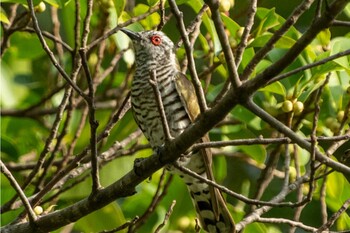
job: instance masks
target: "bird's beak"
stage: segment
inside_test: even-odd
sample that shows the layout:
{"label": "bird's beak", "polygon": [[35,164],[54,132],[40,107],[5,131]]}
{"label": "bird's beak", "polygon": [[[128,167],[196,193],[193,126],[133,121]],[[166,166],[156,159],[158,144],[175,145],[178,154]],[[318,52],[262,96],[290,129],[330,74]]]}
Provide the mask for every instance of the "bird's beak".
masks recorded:
{"label": "bird's beak", "polygon": [[132,40],[140,41],[141,40],[141,36],[139,34],[132,31],[124,28],[120,28],[121,31],[123,32]]}

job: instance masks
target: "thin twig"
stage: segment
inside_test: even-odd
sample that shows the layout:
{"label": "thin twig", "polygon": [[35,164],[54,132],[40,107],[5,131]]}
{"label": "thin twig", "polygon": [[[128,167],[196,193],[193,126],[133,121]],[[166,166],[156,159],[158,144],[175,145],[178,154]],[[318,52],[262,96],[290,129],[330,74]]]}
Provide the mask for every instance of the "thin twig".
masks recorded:
{"label": "thin twig", "polygon": [[155,233],[161,232],[159,231],[165,226],[169,219],[173,211],[173,209],[176,203],[176,200],[173,200],[172,203],[169,208],[166,214],[165,215],[163,222],[156,228]]}
{"label": "thin twig", "polygon": [[187,57],[189,70],[192,78],[192,82],[194,86],[198,100],[200,111],[203,112],[207,109],[207,106],[205,97],[204,92],[202,88],[200,80],[199,80],[197,72],[193,55],[193,45],[191,45],[183,20],[183,13],[179,11],[179,10],[175,1],[173,0],[168,0],[169,4],[172,11],[176,19],[184,45],[186,51],[186,55]]}
{"label": "thin twig", "polygon": [[[294,132],[289,128],[287,127],[282,123],[273,117],[257,105],[254,103],[252,99],[251,99],[245,103],[244,104],[247,108],[248,109],[265,121],[271,125],[276,129],[285,135],[289,137],[292,141],[296,143],[301,147],[309,151],[310,153],[311,149],[311,143],[306,140],[299,137],[299,135]],[[324,155],[316,149],[316,158],[318,161],[338,170],[339,169],[343,170],[346,174],[348,170],[350,172],[349,168],[348,167],[333,160]]]}
{"label": "thin twig", "polygon": [[[263,72],[259,74],[253,79],[250,80],[243,83],[243,88],[247,91],[247,95],[249,95],[261,87],[266,85],[266,83],[270,83],[270,80],[281,72],[296,59],[299,54],[304,50],[306,46],[310,44],[311,42],[319,32],[330,26],[331,23],[334,19],[344,8],[348,2],[348,0],[340,0],[334,1],[332,3],[319,19],[314,20],[310,26],[305,32],[297,41],[282,57],[267,68]],[[243,75],[243,78],[247,78],[252,73],[252,69],[247,66]],[[309,1],[306,1],[300,5],[300,11],[302,7],[307,7]],[[261,59],[257,59],[254,63],[259,61]],[[252,60],[251,63],[253,64]]]}
{"label": "thin twig", "polygon": [[268,81],[265,86],[271,83],[282,80],[283,79],[292,75],[308,69],[310,69],[317,66],[322,65],[328,62],[344,56],[346,56],[350,54],[350,49],[343,51],[330,56],[315,62],[308,64],[304,66],[299,67],[295,69],[282,74],[276,76]]}
{"label": "thin twig", "polygon": [[133,225],[138,221],[139,217],[137,216],[130,221],[128,221],[122,225],[118,227],[111,230],[106,230],[99,232],[102,233],[113,233],[119,231],[120,231]]}
{"label": "thin twig", "polygon": [[127,26],[133,23],[141,20],[158,11],[159,9],[159,5],[149,9],[149,11],[136,17],[134,17],[127,21],[118,25],[118,26],[110,30],[102,36],[93,41],[88,45],[87,44],[86,50],[88,51],[90,50],[100,43],[101,41],[106,39],[118,31],[119,31],[119,29]]}
{"label": "thin twig", "polygon": [[158,31],[162,30],[163,26],[164,28],[165,22],[165,11],[164,6],[165,2],[164,0],[160,0],[159,2],[160,16],[161,14],[160,21],[160,22],[157,28]]}
{"label": "thin twig", "polygon": [[171,174],[167,180],[166,179],[166,170],[164,169],[158,183],[157,189],[155,193],[151,202],[144,213],[143,214],[138,220],[135,224],[134,229],[132,230],[136,231],[139,227],[146,222],[149,217],[156,209],[157,205],[161,204],[160,203],[166,195],[169,187],[172,182],[173,177]]}
{"label": "thin twig", "polygon": [[0,160],[1,172],[2,173],[4,174],[9,181],[11,185],[17,193],[21,200],[24,206],[27,211],[29,218],[30,222],[36,222],[34,221],[38,218],[37,217],[30,204],[25,194],[20,186],[7,168],[4,163]]}
{"label": "thin twig", "polygon": [[288,29],[292,27],[303,13],[310,8],[310,7],[314,0],[306,0],[296,7],[292,13],[285,22],[273,35],[269,40],[254,56],[245,68],[241,77],[242,80],[247,80],[254,70],[256,66],[266,55],[273,47],[276,42],[288,31]]}
{"label": "thin twig", "polygon": [[334,223],[340,216],[343,212],[349,208],[350,204],[350,199],[347,199],[338,211],[332,215],[332,216],[328,221],[327,223],[323,225],[319,228],[317,230],[315,233],[320,233],[330,228]]}
{"label": "thin twig", "polygon": [[251,0],[251,1],[248,14],[247,19],[242,36],[240,42],[237,47],[235,53],[235,62],[237,67],[239,67],[239,65],[242,59],[243,53],[245,49],[247,46],[248,41],[251,30],[254,24],[254,19],[257,9],[257,0]]}
{"label": "thin twig", "polygon": [[85,99],[89,99],[86,95],[77,85],[68,75],[61,66],[60,66],[53,53],[48,46],[44,38],[37,19],[35,13],[34,7],[33,4],[33,0],[27,0],[28,6],[32,17],[34,28],[43,47],[43,48],[48,55],[52,63],[60,73],[65,80],[73,87],[75,91]]}
{"label": "thin twig", "polygon": [[[239,200],[244,202],[248,204],[258,205],[269,206],[290,207],[294,207],[299,205],[291,202],[285,202],[281,203],[271,202],[261,201],[253,199],[248,198],[229,189],[224,186],[220,185],[213,181],[205,178],[185,167],[175,163],[174,166],[175,167],[181,171],[207,184],[212,186],[229,195],[238,199]],[[306,177],[302,177],[303,181],[305,181]],[[289,190],[290,188],[292,184],[290,184],[289,186]]]}
{"label": "thin twig", "polygon": [[308,226],[300,222],[282,218],[265,218],[261,217],[257,219],[257,222],[267,223],[278,224],[287,224],[293,227],[297,227],[301,229],[306,231],[313,232],[318,229]]}
{"label": "thin twig", "polygon": [[151,70],[150,73],[150,79],[149,81],[152,87],[155,97],[157,104],[158,110],[160,114],[162,125],[163,131],[165,138],[166,141],[169,141],[173,139],[173,137],[172,137],[168,123],[168,120],[167,120],[165,111],[161,96],[160,89],[159,91],[157,79],[156,72],[155,70]]}
{"label": "thin twig", "polygon": [[228,72],[228,77],[232,84],[234,88],[236,88],[241,85],[241,81],[240,81],[232,50],[230,46],[228,38],[225,30],[224,25],[221,19],[221,15],[219,9],[219,1],[217,0],[206,0],[205,2],[209,7],[211,9],[212,19],[214,23],[220,42],[221,42],[222,50],[224,54]]}

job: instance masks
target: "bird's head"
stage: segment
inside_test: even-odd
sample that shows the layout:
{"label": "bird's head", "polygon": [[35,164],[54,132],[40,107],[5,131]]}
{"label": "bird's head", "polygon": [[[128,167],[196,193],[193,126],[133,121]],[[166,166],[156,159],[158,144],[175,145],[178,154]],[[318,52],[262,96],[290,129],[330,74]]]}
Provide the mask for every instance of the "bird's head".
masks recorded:
{"label": "bird's head", "polygon": [[174,45],[172,41],[162,32],[158,31],[150,31],[134,32],[124,28],[119,29],[123,32],[132,40],[135,52],[136,60],[137,63],[144,63],[145,61],[150,62],[154,62],[160,65],[166,64],[170,62],[175,64],[176,60],[174,52]]}

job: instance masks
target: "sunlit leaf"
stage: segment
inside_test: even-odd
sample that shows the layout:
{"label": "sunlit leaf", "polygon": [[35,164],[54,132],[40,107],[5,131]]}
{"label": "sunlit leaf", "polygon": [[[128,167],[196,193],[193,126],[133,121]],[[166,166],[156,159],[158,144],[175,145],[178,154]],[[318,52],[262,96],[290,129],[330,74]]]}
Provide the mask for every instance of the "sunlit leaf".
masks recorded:
{"label": "sunlit leaf", "polygon": [[221,17],[223,21],[227,27],[226,27],[229,32],[230,32],[229,36],[234,37],[237,33],[240,28],[240,25],[238,24],[229,17],[223,13],[222,12]]}
{"label": "sunlit leaf", "polygon": [[0,11],[0,22],[2,22],[8,24],[10,23],[8,18],[7,17],[6,13],[1,6]]}
{"label": "sunlit leaf", "polygon": [[71,0],[46,0],[44,1],[51,5],[58,8],[62,8],[66,6]]}
{"label": "sunlit leaf", "polygon": [[116,9],[117,16],[120,16],[121,14],[124,10],[126,4],[126,0],[113,0],[115,7],[115,11]]}
{"label": "sunlit leaf", "polygon": [[[2,2],[16,3],[21,4],[27,6],[27,0],[2,0]],[[35,6],[39,4],[42,0],[33,0],[33,5]]]}
{"label": "sunlit leaf", "polygon": [[271,84],[260,89],[260,91],[265,91],[278,94],[282,96],[286,96],[286,91],[283,85],[279,82],[275,82]]}
{"label": "sunlit leaf", "polygon": [[[254,47],[262,47],[266,45],[266,44],[274,34],[267,32],[263,35],[259,36],[252,41],[249,46]],[[288,48],[292,47],[295,43],[295,40],[291,38],[284,36],[283,36],[276,42],[275,47],[278,48]]]}
{"label": "sunlit leaf", "polygon": [[156,6],[154,5],[158,4],[159,0],[147,0],[148,5],[151,7]]}
{"label": "sunlit leaf", "polygon": [[331,35],[331,34],[329,29],[324,29],[326,30],[322,30],[317,36],[317,40],[318,39],[321,45],[326,47],[330,43]]}

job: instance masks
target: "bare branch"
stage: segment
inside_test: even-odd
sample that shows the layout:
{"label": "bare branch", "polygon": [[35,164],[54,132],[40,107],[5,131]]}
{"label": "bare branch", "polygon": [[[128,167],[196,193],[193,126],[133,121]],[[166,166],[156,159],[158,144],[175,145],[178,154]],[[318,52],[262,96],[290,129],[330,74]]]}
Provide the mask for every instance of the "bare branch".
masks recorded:
{"label": "bare branch", "polygon": [[12,175],[10,171],[6,168],[5,164],[0,160],[1,172],[2,173],[3,173],[10,182],[11,185],[17,193],[21,200],[29,216],[29,219],[31,223],[36,222],[34,221],[38,218],[37,217],[30,204],[25,194],[20,186]]}
{"label": "bare branch", "polygon": [[169,4],[172,11],[177,20],[177,24],[179,27],[183,42],[185,47],[188,63],[190,73],[192,78],[192,82],[194,86],[198,100],[199,105],[201,112],[204,112],[207,108],[204,92],[201,85],[200,81],[198,77],[194,59],[193,56],[193,46],[190,42],[188,36],[183,20],[183,16],[182,12],[180,12],[174,0],[169,0]]}

